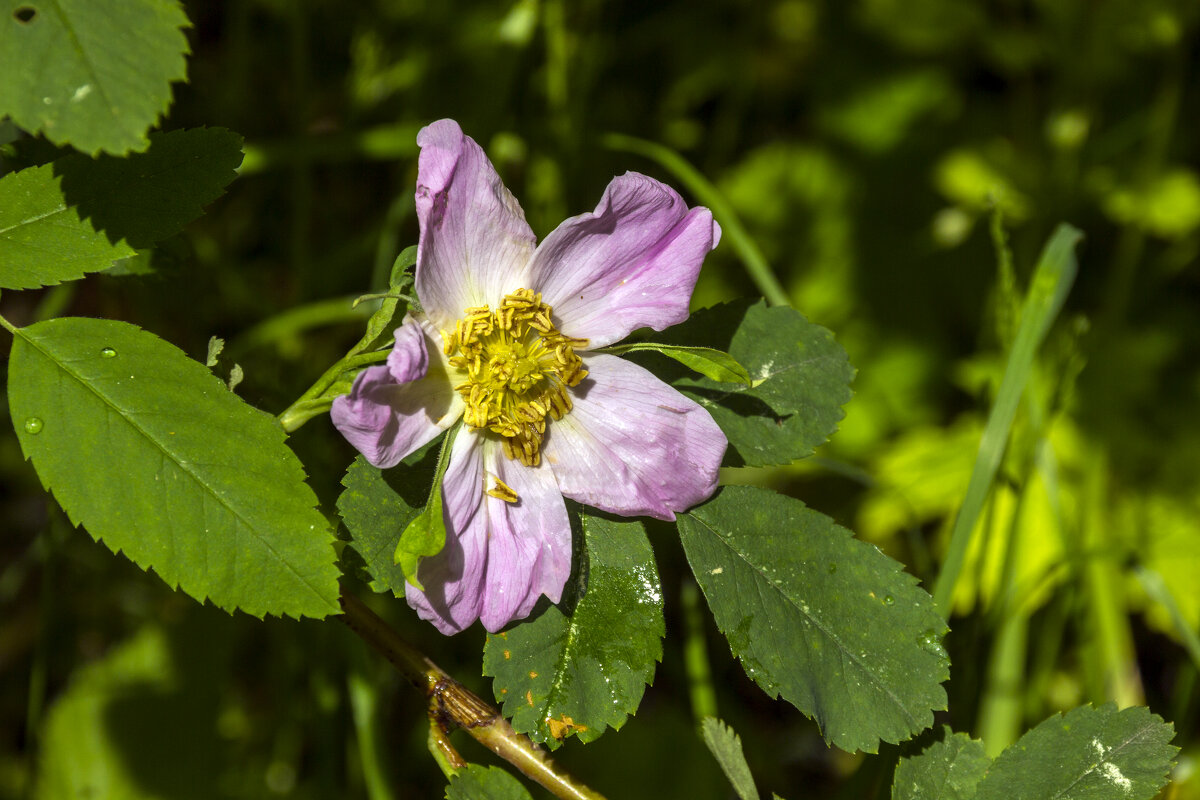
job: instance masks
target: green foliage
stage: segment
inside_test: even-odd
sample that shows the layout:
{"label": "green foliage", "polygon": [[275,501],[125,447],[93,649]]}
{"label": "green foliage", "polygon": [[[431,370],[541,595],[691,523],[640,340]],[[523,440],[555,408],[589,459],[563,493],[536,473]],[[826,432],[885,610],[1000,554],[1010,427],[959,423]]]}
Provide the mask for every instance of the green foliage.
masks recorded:
{"label": "green foliage", "polygon": [[945,740],[931,745],[918,755],[901,759],[896,769],[892,787],[892,800],[971,800],[975,797],[977,785],[991,763],[981,742],[961,733],[952,734],[947,727]]}
{"label": "green foliage", "polygon": [[1069,797],[1073,800],[1149,800],[1165,783],[1172,758],[1178,749],[1169,743],[1174,735],[1174,727],[1142,706],[1119,710],[1111,703],[1098,708],[1083,705],[1062,716],[1055,715],[1028,732],[996,758],[978,787],[977,800],[1031,800],[1049,797]]}
{"label": "green foliage", "polygon": [[946,695],[940,683],[948,677],[949,662],[939,640],[947,628],[934,611],[930,598],[898,564],[799,501],[753,487],[727,487],[711,501],[680,517],[679,528],[687,557],[719,627],[749,675],[771,696],[779,695],[817,721],[827,741],[843,749],[875,752],[880,741],[899,742],[932,724],[932,710],[946,707]]}
{"label": "green foliage", "polygon": [[284,443],[283,431],[272,418],[246,405],[204,367],[161,339],[123,322],[64,317],[17,330],[9,367],[9,400],[22,450],[71,519],[115,552],[123,552],[143,569],[153,568],[168,584],[229,611],[239,609],[260,618],[265,614],[322,617],[337,611],[338,576],[327,521],[314,509],[316,498],[304,482],[304,469]]}
{"label": "green foliage", "polygon": [[697,312],[685,323],[669,330],[666,338],[728,352],[748,372],[752,384],[734,387],[705,378],[675,372],[673,385],[708,409],[729,439],[733,451],[726,459],[736,465],[760,465],[783,464],[809,455],[832,434],[842,416],[841,406],[851,398],[849,384],[855,375],[843,349],[835,342],[829,331],[806,320],[803,315],[787,307],[769,307],[762,302],[752,305],[732,303]]}
{"label": "green foliage", "polygon": [[10,115],[18,125],[57,144],[70,144],[91,155],[103,150],[119,154],[147,147],[146,133],[170,105],[172,82],[185,79],[188,45],[182,29],[190,24],[178,4],[172,0],[15,0],[0,21],[0,73],[6,77],[0,84],[0,116]]}
{"label": "green foliage", "polygon": [[1004,374],[986,425],[966,493],[952,532],[950,548],[934,589],[934,595],[939,609],[945,614],[949,614],[949,606],[971,536],[1002,459],[1019,403],[1033,369],[1035,357],[1051,325],[1058,314],[1074,281],[1077,269],[1074,248],[1083,234],[1064,223],[1058,227],[1042,251],[1022,307],[1020,323],[1009,354]]}
{"label": "green foliage", "polygon": [[484,654],[484,673],[495,678],[493,690],[516,729],[554,747],[571,734],[586,742],[596,740],[608,726],[619,729],[628,715],[634,713],[662,655],[662,638],[665,633],[662,592],[650,543],[640,522],[581,514],[583,557],[560,605],[546,607],[541,613],[488,638]]}
{"label": "green foliage", "polygon": [[748,765],[745,758],[740,737],[723,721],[713,717],[707,717],[702,720],[701,729],[702,737],[741,800],[757,800],[758,794]]}
{"label": "green foliage", "polygon": [[447,533],[443,511],[442,481],[449,464],[454,439],[461,425],[457,425],[450,429],[442,441],[427,501],[422,511],[408,522],[396,543],[393,555],[394,562],[399,565],[407,581],[420,590],[425,590],[418,579],[418,568],[421,559],[438,553],[444,548]]}
{"label": "green foliage", "polygon": [[241,159],[241,137],[222,129],[199,129],[150,135],[150,149],[127,158],[68,156],[47,165],[28,169],[0,178],[0,288],[27,289],[77,279],[86,273],[107,269],[115,262],[176,233],[202,213],[202,207],[220,196]]}
{"label": "green foliage", "polygon": [[221,743],[216,734],[217,703],[221,687],[219,680],[228,666],[228,637],[215,621],[207,620],[172,634],[157,626],[146,627],[98,661],[81,670],[48,713],[41,738],[36,793],[37,800],[61,800],[84,797],[137,799],[168,797],[181,800],[203,800],[221,795],[217,772],[212,769],[221,754]]}
{"label": "green foliage", "polygon": [[1104,210],[1113,219],[1124,224],[1135,226],[1157,236],[1170,239],[1182,238],[1193,232],[1200,224],[1200,179],[1192,170],[1176,167],[1160,175],[1151,184],[1140,187],[1112,187],[1105,196]]}
{"label": "green foliage", "polygon": [[233,181],[242,158],[242,136],[222,128],[196,128],[148,135],[149,149],[120,158],[104,154],[92,159],[78,154],[54,161],[55,173],[62,176],[62,191],[68,203],[78,207],[80,214],[112,241],[123,240],[140,250],[175,234],[203,213],[203,208],[223,194],[225,187]]}
{"label": "green foliage", "polygon": [[718,382],[743,383],[750,387],[752,383],[749,375],[743,366],[726,353],[710,348],[666,345],[646,342],[638,342],[606,348],[606,352],[617,354],[642,351],[656,352],[675,360],[697,373]]}
{"label": "green foliage", "polygon": [[486,767],[469,763],[466,768],[452,778],[446,790],[445,796],[446,800],[531,800],[531,797],[518,780],[504,770],[497,767]]}
{"label": "green foliage", "polygon": [[110,268],[115,261],[134,255],[135,250],[125,241],[111,242],[80,217],[77,209],[68,205],[63,195],[60,176],[55,175],[52,164],[20,171],[0,178],[0,289],[29,289],[76,279],[87,273]]}
{"label": "green foliage", "polygon": [[395,258],[390,275],[388,294],[383,299],[379,307],[368,320],[363,338],[351,352],[359,352],[390,344],[386,339],[393,326],[393,320],[402,299],[399,295],[411,289],[412,277],[410,271],[416,263],[417,246],[413,245],[406,248]]}
{"label": "green foliage", "polygon": [[391,591],[399,597],[405,594],[406,575],[394,558],[400,535],[421,512],[421,504],[427,497],[427,482],[421,478],[432,474],[432,465],[426,470],[381,470],[371,465],[360,455],[351,465],[342,481],[345,488],[337,502],[338,510],[352,538],[351,545],[364,561],[366,569],[371,578],[371,588],[376,591]]}

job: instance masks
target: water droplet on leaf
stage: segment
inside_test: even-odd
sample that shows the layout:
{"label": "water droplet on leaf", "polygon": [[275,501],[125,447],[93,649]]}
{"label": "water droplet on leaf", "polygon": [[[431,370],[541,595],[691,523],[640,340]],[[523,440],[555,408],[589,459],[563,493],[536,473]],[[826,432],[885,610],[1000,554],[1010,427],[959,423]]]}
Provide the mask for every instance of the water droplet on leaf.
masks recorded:
{"label": "water droplet on leaf", "polygon": [[41,432],[44,426],[43,419],[36,417],[28,417],[24,423],[24,430],[29,434],[35,435]]}
{"label": "water droplet on leaf", "polygon": [[100,351],[100,355],[104,358],[113,358],[117,356],[117,352],[114,348],[110,347],[105,347]]}
{"label": "water droplet on leaf", "polygon": [[926,629],[918,639],[918,643],[926,652],[943,658],[947,658],[947,652],[941,643],[940,638],[935,631],[931,629]]}
{"label": "water droplet on leaf", "polygon": [[886,595],[883,599],[883,604],[887,606],[891,606],[895,604],[895,599],[890,595]]}
{"label": "water droplet on leaf", "polygon": [[838,567],[836,563],[830,563],[828,566],[828,574],[832,574],[836,572]]}

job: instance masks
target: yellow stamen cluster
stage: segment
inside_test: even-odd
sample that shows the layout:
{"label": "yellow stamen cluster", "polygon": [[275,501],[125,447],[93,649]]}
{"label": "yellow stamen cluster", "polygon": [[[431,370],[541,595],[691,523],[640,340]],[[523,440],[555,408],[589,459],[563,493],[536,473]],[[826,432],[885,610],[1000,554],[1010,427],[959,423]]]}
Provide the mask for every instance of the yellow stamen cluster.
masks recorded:
{"label": "yellow stamen cluster", "polygon": [[567,389],[580,383],[588,375],[574,349],[586,347],[588,340],[565,336],[553,326],[550,307],[541,301],[541,294],[522,288],[504,297],[495,312],[487,306],[468,308],[453,331],[441,331],[450,366],[464,373],[466,379],[454,387],[467,404],[463,419],[470,428],[490,430],[502,437],[505,454],[531,467],[540,463],[540,446],[546,431],[546,416],[558,421],[573,408]]}

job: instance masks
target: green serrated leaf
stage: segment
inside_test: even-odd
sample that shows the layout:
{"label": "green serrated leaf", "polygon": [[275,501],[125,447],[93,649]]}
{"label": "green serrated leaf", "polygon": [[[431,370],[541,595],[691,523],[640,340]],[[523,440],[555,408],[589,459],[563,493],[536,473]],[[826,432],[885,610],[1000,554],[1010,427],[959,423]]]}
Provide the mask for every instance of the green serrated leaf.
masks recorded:
{"label": "green serrated leaf", "polygon": [[445,795],[446,800],[533,800],[529,794],[517,779],[501,768],[469,764],[450,780]]}
{"label": "green serrated leaf", "polygon": [[843,416],[842,407],[852,395],[849,385],[855,375],[845,353],[829,331],[808,321],[803,315],[788,307],[768,307],[762,302],[748,306],[743,302],[722,305],[694,313],[688,321],[667,331],[669,342],[708,347],[726,352],[747,371],[751,385],[737,387],[689,374],[664,375],[678,388],[708,409],[727,436],[733,452],[725,458],[730,465],[760,466],[782,464],[808,456],[834,432]]}
{"label": "green serrated leaf", "polygon": [[717,382],[728,383],[742,383],[749,387],[753,383],[745,368],[727,353],[713,348],[693,346],[671,345],[647,342],[637,342],[605,348],[605,352],[617,354],[642,351],[656,352],[673,359],[694,371]]}
{"label": "green serrated leaf", "polygon": [[135,248],[145,248],[174,234],[202,215],[204,207],[222,195],[226,186],[235,179],[242,157],[243,137],[224,128],[196,128],[149,135],[149,149],[120,158],[108,154],[93,158],[77,155],[57,160],[53,163],[55,174],[61,175],[64,198],[112,241],[124,240]]}
{"label": "green serrated leaf", "polygon": [[608,725],[617,730],[637,707],[662,655],[661,640],[665,633],[661,588],[651,546],[641,523],[582,514],[583,563],[563,602],[498,634],[489,634],[484,654],[484,674],[494,678],[493,692],[516,729],[553,747],[572,734],[585,742],[596,740]]}
{"label": "green serrated leaf", "polygon": [[892,800],[972,800],[976,795],[977,786],[991,762],[986,753],[983,743],[962,733],[952,734],[947,727],[945,740],[931,745],[918,755],[901,759],[896,769],[892,789]]}
{"label": "green serrated leaf", "polygon": [[241,138],[223,129],[198,129],[151,135],[151,149],[124,159],[106,156],[96,159],[74,154],[44,166],[24,170],[0,178],[0,288],[27,289],[77,279],[89,272],[109,269],[115,261],[136,256],[136,250],[172,235],[201,214],[203,206],[221,195],[241,158]]}
{"label": "green serrated leaf", "polygon": [[750,770],[745,758],[740,737],[726,723],[714,717],[704,717],[701,726],[701,732],[705,743],[717,761],[741,800],[758,800],[758,793]]}
{"label": "green serrated leaf", "polygon": [[1054,715],[1025,734],[997,757],[978,786],[977,800],[1031,800],[1054,797],[1075,800],[1148,800],[1165,784],[1172,759],[1178,749],[1169,743],[1174,735],[1174,727],[1144,707],[1132,707],[1119,711],[1113,702],[1098,708],[1083,705],[1062,715]]}
{"label": "green serrated leaf", "polygon": [[275,419],[245,404],[205,367],[153,335],[123,322],[63,317],[16,330],[9,368],[10,406],[24,455],[32,460],[44,486],[52,491],[75,525],[84,525],[93,537],[201,601],[207,598],[225,610],[239,609],[258,617],[268,614],[321,617],[338,612],[338,576],[328,522],[315,508],[317,499],[304,481],[303,466],[284,442],[285,435]]}
{"label": "green serrated leaf", "polygon": [[679,517],[679,528],[686,555],[718,624],[750,677],[772,696],[779,695],[819,723],[826,740],[846,750],[876,751],[879,741],[898,742],[931,725],[932,710],[945,708],[946,694],[940,683],[948,677],[948,660],[939,640],[946,629],[930,598],[900,564],[798,501],[760,488],[729,486],[707,503]]}
{"label": "green serrated leaf", "polygon": [[447,433],[442,443],[427,501],[423,510],[407,524],[397,541],[393,556],[395,564],[399,565],[407,581],[420,590],[425,590],[417,576],[420,559],[438,554],[445,547],[446,531],[443,509],[442,481],[449,464],[452,445],[461,424],[456,424]]}
{"label": "green serrated leaf", "polygon": [[403,569],[395,563],[394,556],[400,536],[412,520],[421,513],[436,466],[437,449],[429,447],[404,460],[405,469],[381,470],[371,465],[360,455],[351,465],[342,481],[345,489],[337,501],[338,510],[351,536],[351,547],[362,557],[374,591],[391,591],[398,596],[404,596],[406,579]]}
{"label": "green serrated leaf", "polygon": [[[182,29],[190,25],[178,3],[167,0],[42,0],[27,3],[14,1],[0,21],[0,96],[0,116],[10,114],[17,125],[31,132],[43,134],[55,144],[69,144],[91,155],[103,150],[119,154],[147,147],[146,133],[169,108],[172,83],[186,79],[186,56],[190,51]],[[33,12],[19,16],[13,12],[23,6]]]}
{"label": "green serrated leaf", "polygon": [[31,289],[77,279],[87,273],[110,268],[115,261],[133,256],[136,251],[125,242],[112,242],[79,216],[78,211],[67,204],[61,188],[61,178],[55,175],[53,164],[9,174],[0,179],[0,289]]}

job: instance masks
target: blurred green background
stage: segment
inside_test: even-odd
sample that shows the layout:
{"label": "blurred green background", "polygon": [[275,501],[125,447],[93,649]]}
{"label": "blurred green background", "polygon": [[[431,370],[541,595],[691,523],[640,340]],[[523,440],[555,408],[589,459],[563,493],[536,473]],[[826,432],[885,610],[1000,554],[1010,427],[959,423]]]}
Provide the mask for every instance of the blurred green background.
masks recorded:
{"label": "blurred green background", "polygon": [[[350,297],[382,289],[395,254],[414,241],[415,131],[433,119],[452,117],[485,148],[541,238],[567,216],[592,209],[611,176],[632,169],[684,186],[658,163],[606,147],[603,134],[615,131],[662,143],[692,162],[727,197],[800,311],[834,331],[860,372],[839,434],[812,459],[783,469],[727,471],[726,482],[758,482],[799,497],[874,542],[931,586],[968,478],[1036,255],[1052,228],[1065,219],[1084,231],[1077,283],[1041,354],[960,585],[948,645],[953,662],[947,723],[1001,748],[1049,714],[1085,702],[1145,703],[1177,726],[1181,762],[1168,797],[1198,797],[1200,558],[1200,151],[1200,6],[1189,0],[720,0],[651,3],[548,0],[466,4],[433,0],[198,0],[186,3],[193,57],[165,127],[226,126],[247,137],[243,175],[192,229],[115,274],[0,299],[4,315],[17,324],[68,313],[134,321],[203,360],[211,335],[228,340],[220,371],[243,366],[242,397],[276,414],[358,338],[365,314],[348,310]],[[65,797],[61,778],[73,770],[97,775],[98,797],[441,797],[442,777],[426,753],[422,701],[337,623],[259,621],[202,608],[73,529],[23,461],[13,435],[0,439],[0,798]],[[608,797],[732,797],[694,733],[685,679],[680,589],[691,579],[671,528],[651,529],[667,591],[668,635],[663,663],[636,719],[592,745],[563,747],[561,760]],[[761,789],[789,797],[887,797],[897,746],[870,757],[827,750],[814,724],[751,685],[711,625],[705,635],[723,716],[741,733]],[[396,601],[378,608],[452,674],[490,697],[479,671],[482,629],[445,640]],[[319,418],[291,438],[330,513],[353,451]],[[694,299],[697,307],[758,292],[728,242],[709,257]],[[1011,243],[1013,269],[1004,269],[990,228],[997,213]],[[461,751],[473,761],[490,757],[464,738]]]}

